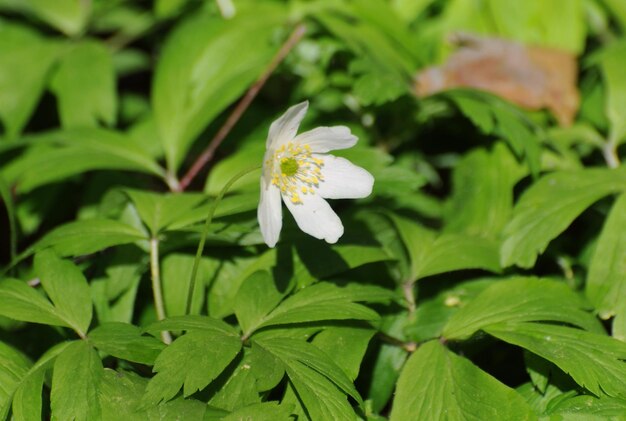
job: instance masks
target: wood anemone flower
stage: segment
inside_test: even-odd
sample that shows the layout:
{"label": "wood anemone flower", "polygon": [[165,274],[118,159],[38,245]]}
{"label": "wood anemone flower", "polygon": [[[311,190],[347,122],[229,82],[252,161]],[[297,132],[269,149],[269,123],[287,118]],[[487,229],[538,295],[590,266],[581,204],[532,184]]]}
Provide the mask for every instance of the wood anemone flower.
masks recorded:
{"label": "wood anemone flower", "polygon": [[258,219],[264,240],[269,247],[275,247],[282,227],[282,211],[281,198],[293,216],[300,229],[313,237],[335,244],[343,234],[344,229],[340,219],[325,199],[353,199],[367,197],[371,193],[374,181],[373,177],[369,172],[345,159],[328,154],[330,150],[350,148],[356,144],[357,139],[346,126],[321,127],[296,135],[299,126],[308,108],[308,100],[290,108],[270,126],[263,163]]}

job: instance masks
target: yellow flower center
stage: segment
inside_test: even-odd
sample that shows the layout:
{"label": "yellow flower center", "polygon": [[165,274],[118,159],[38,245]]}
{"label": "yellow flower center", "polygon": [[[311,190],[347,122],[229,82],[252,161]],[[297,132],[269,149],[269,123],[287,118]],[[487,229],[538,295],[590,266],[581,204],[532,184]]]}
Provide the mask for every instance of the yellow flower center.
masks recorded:
{"label": "yellow flower center", "polygon": [[300,195],[315,194],[315,190],[323,180],[321,169],[324,165],[323,160],[313,156],[309,145],[301,145],[290,142],[286,145],[282,145],[279,149],[275,151],[271,157],[266,163],[271,170],[271,182],[280,189],[282,195],[287,197],[295,204],[302,204],[302,199]]}

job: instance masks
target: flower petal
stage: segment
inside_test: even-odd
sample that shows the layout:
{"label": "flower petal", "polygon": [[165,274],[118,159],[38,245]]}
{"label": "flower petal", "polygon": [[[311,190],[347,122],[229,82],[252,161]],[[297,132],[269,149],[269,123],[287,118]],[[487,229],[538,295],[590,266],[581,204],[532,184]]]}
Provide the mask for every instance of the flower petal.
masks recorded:
{"label": "flower petal", "polygon": [[324,198],[331,199],[352,199],[368,197],[371,194],[374,181],[374,177],[366,170],[353,164],[346,159],[329,155],[312,154],[316,158],[322,159],[324,162],[322,169],[323,178],[315,192]]}
{"label": "flower petal", "polygon": [[295,138],[298,128],[308,108],[308,100],[291,107],[279,118],[271,124],[266,144],[266,149],[277,148]]}
{"label": "flower petal", "polygon": [[294,143],[296,143],[310,146],[313,152],[324,153],[332,150],[349,148],[355,145],[358,139],[355,135],[353,135],[348,127],[344,126],[335,126],[331,127],[318,127],[309,131],[301,133],[294,139]]}
{"label": "flower petal", "polygon": [[292,203],[288,198],[283,197],[283,200],[294,217],[297,224],[302,231],[318,239],[323,239],[327,242],[332,244],[337,242],[339,238],[343,235],[344,229],[340,219],[330,206],[321,196],[316,194],[312,195],[301,195],[302,203],[296,204]]}
{"label": "flower petal", "polygon": [[282,226],[282,206],[280,196],[280,190],[269,182],[265,177],[261,177],[260,201],[257,211],[258,220],[263,238],[266,244],[270,247],[274,247],[277,243]]}

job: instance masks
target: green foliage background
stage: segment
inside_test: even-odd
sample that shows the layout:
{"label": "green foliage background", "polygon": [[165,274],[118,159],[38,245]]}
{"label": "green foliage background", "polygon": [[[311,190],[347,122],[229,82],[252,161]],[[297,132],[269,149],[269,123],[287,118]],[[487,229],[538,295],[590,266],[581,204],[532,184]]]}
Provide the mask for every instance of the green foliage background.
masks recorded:
{"label": "green foliage background", "polygon": [[[0,230],[0,419],[23,420],[242,420],[467,420],[569,420],[626,419],[626,167],[620,165],[626,131],[626,2],[622,0],[236,0],[232,1],[168,0],[0,0],[0,195],[3,205]],[[340,154],[370,171],[376,179],[373,194],[365,200],[333,203],[347,229],[338,244],[331,246],[301,234],[287,211],[281,240],[275,250],[265,247],[257,225],[258,171],[239,180],[218,205],[199,266],[190,315],[186,315],[187,292],[203,223],[220,190],[236,174],[261,163],[269,124],[291,105],[306,99],[312,104],[302,128],[345,123],[360,137],[359,145]],[[566,50],[578,56],[582,106],[573,127],[559,128],[549,112],[526,112],[498,98],[472,90],[455,90],[419,100],[412,93],[412,81],[419,69],[442,62],[451,52],[446,35],[461,30]],[[222,126],[236,103],[264,73],[291,32],[303,24],[307,32],[279,65],[204,170],[183,193],[180,183],[185,173]]]}

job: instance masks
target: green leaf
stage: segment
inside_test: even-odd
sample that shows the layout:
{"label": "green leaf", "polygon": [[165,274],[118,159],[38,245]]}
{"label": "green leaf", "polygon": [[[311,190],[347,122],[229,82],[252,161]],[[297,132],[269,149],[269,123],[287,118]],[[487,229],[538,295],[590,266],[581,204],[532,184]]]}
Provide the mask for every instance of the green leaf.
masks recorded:
{"label": "green leaf", "polygon": [[31,364],[25,356],[16,350],[0,341],[0,419],[6,419],[9,411],[14,394],[22,379],[28,371]]}
{"label": "green leaf", "polygon": [[165,172],[152,157],[128,136],[117,132],[101,129],[88,128],[84,129],[74,129],[43,134],[32,138],[32,142],[37,144],[30,148],[21,156],[2,169],[2,173],[7,180],[17,184],[18,191],[25,193],[37,187],[65,179],[72,176],[95,170],[127,170],[145,173],[165,179]]}
{"label": "green leaf", "polygon": [[153,365],[155,360],[159,354],[165,347],[163,343],[151,336],[142,336],[142,332],[138,327],[124,323],[106,323],[101,325],[89,333],[89,339],[97,349],[110,355],[130,361],[149,365]]}
{"label": "green leaf", "polygon": [[623,142],[626,138],[626,77],[623,70],[626,65],[626,42],[622,42],[614,44],[602,52],[600,65],[603,73],[606,85],[606,97],[605,111],[610,123],[610,128],[609,139],[617,145]]}
{"label": "green leaf", "polygon": [[495,283],[486,289],[452,316],[443,331],[443,336],[449,339],[466,339],[479,330],[492,324],[507,322],[551,321],[572,324],[597,333],[603,331],[594,316],[584,310],[588,307],[583,300],[564,283],[543,279],[517,277]]}
{"label": "green leaf", "polygon": [[264,402],[246,406],[235,411],[221,419],[223,421],[239,421],[243,420],[266,421],[288,421],[293,420],[291,413],[291,409],[289,405],[280,404],[277,402]]}
{"label": "green leaf", "polygon": [[407,281],[414,281],[429,276],[464,269],[483,269],[498,273],[500,269],[498,261],[497,246],[495,242],[491,240],[462,234],[443,234],[437,238],[433,232],[410,220],[396,215],[390,215],[406,247],[411,263]]}
{"label": "green leaf", "polygon": [[[227,20],[202,12],[184,21],[173,32],[165,43],[156,69],[153,83],[152,102],[159,131],[163,143],[168,168],[173,172],[177,169],[192,143],[205,126],[245,91],[261,73],[271,58],[275,50],[269,41],[274,29],[284,21],[283,11],[269,4],[255,5],[240,11],[234,19]],[[264,15],[264,19],[257,18]]]}
{"label": "green leaf", "polygon": [[51,89],[58,98],[60,118],[63,128],[82,127],[96,127],[100,121],[109,126],[115,124],[117,108],[116,97],[115,78],[111,53],[104,45],[98,42],[87,40],[75,45],[62,58],[51,80]]}
{"label": "green leaf", "polygon": [[[187,297],[195,256],[184,254],[168,254],[162,261],[161,269],[162,271],[162,284],[166,314],[171,317],[184,315],[186,310]],[[191,308],[191,313],[196,315],[200,313],[204,303],[206,286],[213,278],[215,270],[208,259],[201,258],[199,264],[198,271]]]}
{"label": "green leaf", "polygon": [[511,323],[493,325],[483,328],[487,333],[509,343],[520,346],[554,363],[562,370],[567,373],[579,384],[598,396],[605,395],[626,397],[626,343],[617,340],[607,336],[567,327],[534,323]]}
{"label": "green leaf", "polygon": [[503,266],[517,265],[526,268],[532,267],[536,261],[537,255],[545,250],[549,242],[566,229],[578,215],[602,197],[625,189],[626,181],[626,167],[614,170],[596,168],[573,171],[564,171],[552,173],[543,177],[526,190],[515,207],[512,220],[507,224],[504,233],[505,238],[501,248],[500,260]]}
{"label": "green leaf", "polygon": [[546,414],[554,419],[573,420],[587,420],[591,421],[614,420],[623,420],[626,413],[626,400],[617,398],[604,397],[598,398],[587,395],[582,395],[562,400],[555,405],[550,406]]}
{"label": "green leaf", "polygon": [[5,130],[4,134],[10,139],[17,137],[25,126],[34,110],[43,92],[47,75],[59,53],[59,48],[57,44],[48,41],[26,27],[0,20],[0,119]]}
{"label": "green leaf", "polygon": [[19,386],[16,390],[13,399],[12,409],[13,419],[16,421],[25,421],[42,419],[42,390],[45,378],[45,370],[38,370],[33,373],[26,376],[21,382]]}
{"label": "green leaf", "polygon": [[527,173],[503,144],[497,142],[492,151],[477,149],[464,156],[462,160],[455,166],[453,177],[453,193],[446,206],[444,216],[446,232],[464,233],[473,236],[491,238],[498,238],[503,228],[510,219],[513,206],[513,187]]}
{"label": "green leaf", "polygon": [[603,319],[619,314],[622,318],[626,316],[626,304],[624,298],[626,294],[626,234],[623,229],[626,225],[626,194],[621,194],[613,205],[599,237],[593,257],[590,263],[586,286],[586,293]]}
{"label": "green leaf", "polygon": [[9,244],[10,258],[14,259],[16,254],[17,246],[17,234],[18,236],[17,228],[15,210],[15,205],[10,188],[1,175],[0,176],[0,197],[6,209],[9,226]]}
{"label": "green leaf", "polygon": [[55,0],[53,3],[46,0],[24,0],[24,8],[60,31],[69,36],[76,36],[83,32],[87,24],[91,9],[91,3],[72,0]]}
{"label": "green leaf", "polygon": [[538,174],[540,167],[541,141],[535,132],[536,128],[524,114],[514,106],[495,96],[487,93],[473,90],[456,89],[442,94],[448,97],[458,106],[460,111],[486,134],[499,136],[506,141],[518,157],[524,157],[532,175]]}
{"label": "green leaf", "polygon": [[[187,397],[196,392],[203,389],[221,373],[240,352],[242,343],[239,337],[212,330],[193,330],[178,338],[157,357],[153,370],[157,373],[149,382],[142,400],[145,405],[154,405],[172,399],[183,386],[183,395]],[[181,361],[190,361],[190,364],[181,365]]]}
{"label": "green leaf", "polygon": [[189,316],[185,316],[171,317],[151,324],[143,329],[146,332],[159,334],[161,331],[168,330],[174,331],[178,330],[193,331],[208,331],[224,335],[231,336],[239,334],[233,327],[220,320],[204,316],[191,315]]}
{"label": "green leaf", "polygon": [[274,338],[270,340],[256,341],[260,346],[277,357],[284,365],[290,381],[307,411],[308,417],[314,420],[339,419],[343,420],[353,419],[355,415],[346,398],[346,393],[354,398],[357,402],[362,403],[360,396],[347,376],[325,353],[307,342],[299,340]]}
{"label": "green leaf", "polygon": [[100,382],[103,371],[102,363],[95,350],[85,341],[80,340],[72,343],[63,350],[56,358],[52,380],[51,399],[52,420],[66,420],[87,421],[100,419],[100,407],[98,397]]}
{"label": "green leaf", "polygon": [[[324,329],[314,337],[312,343],[317,347],[326,352],[333,360],[348,376],[353,382],[357,378],[362,361],[371,339],[376,332],[371,326],[355,324],[351,324],[343,326],[331,326]],[[343,349],[340,353],[336,352],[337,349]]]}
{"label": "green leaf", "polygon": [[353,284],[340,287],[329,283],[321,282],[303,289],[294,295],[286,299],[262,320],[255,330],[264,327],[295,323],[311,322],[329,320],[378,320],[378,313],[356,302],[378,302],[391,300],[394,296],[392,292],[379,287]]}
{"label": "green leaf", "polygon": [[206,403],[191,399],[184,399],[180,397],[144,410],[139,410],[141,398],[149,381],[130,371],[114,371],[106,368],[103,373],[99,397],[103,421],[116,421],[122,419],[130,421],[161,421],[174,420],[197,421],[205,420],[204,415],[207,410]]}
{"label": "green leaf", "polygon": [[[126,192],[137,208],[139,215],[154,237],[154,235],[176,222],[184,216],[191,210],[206,200],[206,195],[190,193],[172,194],[159,194],[146,191],[134,190],[126,190]],[[204,215],[206,218],[206,211]]]}
{"label": "green leaf", "polygon": [[460,283],[451,288],[446,288],[433,297],[424,297],[419,299],[415,312],[408,319],[404,327],[403,332],[409,340],[416,342],[422,342],[432,339],[441,337],[444,329],[453,315],[457,313],[488,287],[498,281],[493,278],[479,278]]}
{"label": "green leaf", "polygon": [[57,356],[74,342],[62,342],[50,348],[32,367],[22,379],[20,384],[16,390],[13,400],[12,410],[15,421],[22,421],[39,420],[42,416],[42,390],[47,372],[53,365]]}
{"label": "green leaf", "polygon": [[[206,393],[211,397],[208,403],[211,406],[229,411],[249,405],[263,402],[257,386],[258,366],[251,361],[251,351],[247,348],[243,348],[243,358],[238,358],[236,367],[229,367],[228,371],[221,376],[228,380],[220,382],[215,382],[215,385],[210,386]],[[282,375],[278,381],[285,375],[279,362],[277,371]]]}
{"label": "green leaf", "polygon": [[[297,287],[304,287],[314,283],[321,279],[325,279],[370,263],[391,260],[392,258],[384,249],[377,245],[345,244],[331,246],[311,238],[303,239],[299,237],[295,247],[298,255],[294,260],[294,275],[297,280]],[[360,239],[357,233],[354,238],[356,242]]]}
{"label": "green leaf", "polygon": [[530,409],[520,395],[474,365],[469,361],[449,351],[437,341],[430,341],[420,346],[407,361],[399,378],[390,418],[391,421],[414,419],[445,420],[489,419],[494,420],[531,420],[535,418]]}
{"label": "green leaf", "polygon": [[239,288],[235,300],[234,311],[240,326],[244,334],[249,334],[254,327],[259,325],[264,317],[280,302],[286,292],[281,293],[277,288],[274,279],[268,271],[257,271],[247,278]]}
{"label": "green leaf", "polygon": [[91,300],[91,291],[85,278],[79,268],[69,261],[60,259],[52,249],[46,249],[35,256],[34,262],[35,270],[46,292],[54,304],[59,315],[65,320],[80,334],[85,334],[91,322],[93,308]]}
{"label": "green leaf", "polygon": [[12,279],[4,279],[0,281],[0,315],[17,320],[59,326],[69,326],[67,321],[63,320],[51,303],[34,289],[28,286],[26,282]]}
{"label": "green leaf", "polygon": [[106,219],[92,219],[88,220],[81,220],[65,224],[53,230],[44,237],[30,249],[30,253],[52,247],[59,255],[66,256],[73,256],[89,254],[99,251],[112,246],[124,244],[133,243],[139,240],[145,239],[145,235],[134,227],[118,221]]}

